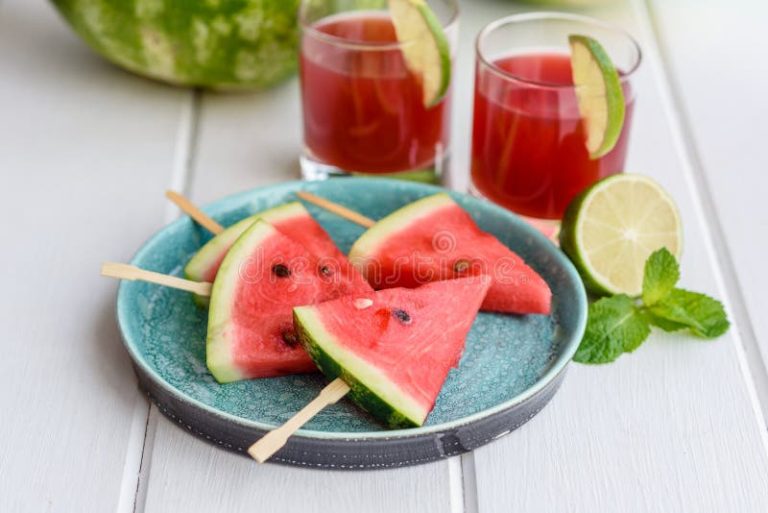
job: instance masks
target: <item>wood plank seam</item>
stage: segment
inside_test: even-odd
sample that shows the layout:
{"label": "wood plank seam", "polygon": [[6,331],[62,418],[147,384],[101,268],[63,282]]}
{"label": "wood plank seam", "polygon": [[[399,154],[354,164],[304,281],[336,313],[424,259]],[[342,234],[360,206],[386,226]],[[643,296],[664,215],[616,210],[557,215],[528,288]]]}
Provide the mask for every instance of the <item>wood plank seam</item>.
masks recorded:
{"label": "wood plank seam", "polygon": [[129,442],[123,467],[121,485],[116,509],[116,513],[132,513],[135,508],[135,499],[138,482],[126,478],[126,476],[139,474],[144,454],[143,447],[145,442],[149,409],[149,403],[140,391],[136,390],[135,404],[132,413],[131,430],[128,437]]}
{"label": "wood plank seam", "polygon": [[474,452],[469,452],[459,456],[460,460],[461,474],[461,483],[463,495],[463,509],[464,513],[479,513],[478,495],[477,488],[477,478],[475,468]]}
{"label": "wood plank seam", "polygon": [[143,467],[146,454],[145,448],[149,431],[150,415],[150,405],[146,409],[146,420],[144,424],[144,436],[142,440],[142,448],[140,456],[139,465],[136,482],[133,491],[133,499],[130,505],[130,511],[135,512],[136,508],[137,498],[139,493],[141,480],[141,468]]}
{"label": "wood plank seam", "polygon": [[[195,89],[188,93],[188,97],[184,103],[180,116],[175,149],[173,167],[168,188],[188,195],[193,175],[194,157],[198,132],[202,99],[202,91]],[[154,447],[155,428],[158,421],[158,410],[154,403],[150,403],[147,414],[139,471],[137,475],[132,478],[136,480],[135,493],[133,500],[133,513],[144,513],[146,504],[147,490],[151,467],[152,454]],[[165,222],[169,223],[176,219],[180,214],[179,208],[169,202],[165,212]],[[167,201],[163,195],[163,191],[157,191],[157,201]],[[124,480],[130,477],[124,476]]]}
{"label": "wood plank seam", "polygon": [[653,9],[648,0],[631,0],[636,15],[649,35],[646,39],[646,50],[655,54],[658,69],[655,74],[660,79],[659,88],[676,140],[676,144],[684,162],[683,173],[691,187],[695,207],[714,272],[714,277],[719,289],[726,293],[722,300],[731,316],[735,329],[732,334],[736,342],[736,353],[744,375],[745,385],[760,425],[764,448],[768,454],[768,363],[763,360],[745,303],[743,294],[717,213],[708,182],[703,172],[704,165],[692,137],[687,115],[680,99],[680,90],[660,45],[655,42],[664,40],[653,15]]}

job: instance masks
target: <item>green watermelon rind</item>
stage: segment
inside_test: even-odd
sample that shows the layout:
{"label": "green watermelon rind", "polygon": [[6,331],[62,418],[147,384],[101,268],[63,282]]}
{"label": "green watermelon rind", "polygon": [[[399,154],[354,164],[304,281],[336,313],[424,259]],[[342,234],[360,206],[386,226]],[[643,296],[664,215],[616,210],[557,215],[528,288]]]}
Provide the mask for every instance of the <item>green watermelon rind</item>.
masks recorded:
{"label": "green watermelon rind", "polygon": [[296,17],[300,0],[222,0],[203,2],[180,2],[169,0],[52,0],[56,7],[73,28],[93,50],[112,62],[134,73],[175,85],[203,87],[220,90],[258,90],[273,86],[293,75],[298,67],[299,30]]}
{"label": "green watermelon rind", "polygon": [[206,343],[206,364],[210,372],[219,383],[226,383],[244,379],[244,375],[233,362],[232,344],[233,340],[222,326],[227,326],[232,314],[232,309],[234,305],[230,300],[234,297],[241,278],[239,268],[243,261],[243,254],[251,255],[256,248],[272,235],[278,233],[276,229],[261,219],[257,219],[237,240],[230,249],[223,261],[213,285],[211,296]]}
{"label": "green watermelon rind", "polygon": [[[186,279],[197,281],[205,281],[207,272],[214,263],[218,261],[223,251],[232,246],[235,242],[256,220],[261,219],[273,224],[292,217],[309,216],[310,214],[300,202],[294,201],[258,213],[248,217],[230,226],[207,242],[188,262],[184,268],[184,275]],[[203,296],[193,295],[194,302],[201,308],[206,308],[209,303],[209,298]]]}
{"label": "green watermelon rind", "polygon": [[433,214],[436,210],[456,203],[448,193],[438,193],[423,198],[409,204],[384,217],[360,236],[355,242],[350,250],[348,258],[364,275],[367,267],[366,261],[374,255],[382,244],[390,237],[401,232],[409,225],[420,221],[424,218]]}
{"label": "green watermelon rind", "polygon": [[408,396],[376,369],[368,363],[344,349],[334,336],[327,332],[322,321],[318,316],[316,308],[308,306],[293,308],[294,324],[299,340],[317,366],[326,377],[331,380],[339,377],[350,386],[349,398],[389,427],[394,429],[420,427],[430,411],[409,400]]}

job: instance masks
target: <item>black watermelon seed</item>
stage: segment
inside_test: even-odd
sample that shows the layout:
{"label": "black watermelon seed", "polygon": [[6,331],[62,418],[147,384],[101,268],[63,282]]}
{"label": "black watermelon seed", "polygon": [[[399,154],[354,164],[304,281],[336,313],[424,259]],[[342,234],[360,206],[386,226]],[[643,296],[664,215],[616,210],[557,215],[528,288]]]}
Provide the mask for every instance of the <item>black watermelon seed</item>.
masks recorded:
{"label": "black watermelon seed", "polygon": [[326,277],[330,277],[332,275],[332,271],[328,266],[322,265],[324,266],[320,266],[319,271],[320,274]]}
{"label": "black watermelon seed", "polygon": [[394,309],[392,312],[393,316],[398,319],[401,323],[406,324],[410,324],[412,320],[410,316],[405,310],[399,309]]}
{"label": "black watermelon seed", "polygon": [[294,331],[288,330],[284,330],[281,334],[282,339],[284,343],[290,347],[295,347],[298,343],[298,339]]}
{"label": "black watermelon seed", "polygon": [[455,262],[454,267],[454,271],[458,274],[462,274],[469,270],[470,266],[470,262],[468,260],[464,259],[460,259]]}
{"label": "black watermelon seed", "polygon": [[281,278],[285,278],[290,277],[291,273],[289,268],[283,264],[275,264],[272,268],[272,272],[277,276]]}

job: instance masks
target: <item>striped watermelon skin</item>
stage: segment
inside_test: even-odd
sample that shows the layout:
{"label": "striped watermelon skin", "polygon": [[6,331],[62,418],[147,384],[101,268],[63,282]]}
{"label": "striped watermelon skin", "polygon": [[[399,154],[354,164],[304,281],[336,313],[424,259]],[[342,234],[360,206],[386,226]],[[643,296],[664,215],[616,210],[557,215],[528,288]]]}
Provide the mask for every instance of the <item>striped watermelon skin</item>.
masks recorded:
{"label": "striped watermelon skin", "polygon": [[195,86],[216,89],[265,89],[293,75],[297,68],[298,28],[296,18],[299,0],[51,0],[75,30],[93,49],[112,62],[135,73],[176,85]]}

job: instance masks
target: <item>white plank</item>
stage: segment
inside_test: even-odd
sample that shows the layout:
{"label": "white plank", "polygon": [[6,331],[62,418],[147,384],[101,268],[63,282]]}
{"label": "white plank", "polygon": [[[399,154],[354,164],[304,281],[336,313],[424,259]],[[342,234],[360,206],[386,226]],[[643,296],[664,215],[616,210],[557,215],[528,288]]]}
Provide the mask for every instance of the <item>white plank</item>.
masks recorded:
{"label": "white plank", "polygon": [[717,246],[728,288],[734,300],[735,314],[744,313],[741,332],[762,402],[764,415],[768,413],[768,320],[764,314],[764,292],[768,286],[768,274],[761,272],[768,246],[768,203],[764,200],[768,185],[768,162],[764,151],[768,105],[765,86],[768,82],[768,62],[763,56],[766,45],[764,32],[768,16],[768,3],[739,0],[729,2],[682,0],[672,2],[650,1],[657,30],[660,34],[668,71],[674,81],[677,103],[692,138],[689,150],[694,160],[693,166],[702,183],[704,212],[719,221],[716,236],[728,244]]}
{"label": "white plank", "polygon": [[298,158],[301,147],[301,113],[299,99],[298,79],[293,79],[269,91],[251,94],[205,94],[201,102],[201,116],[198,132],[199,149],[194,156],[194,177],[190,192],[196,202],[209,202],[223,196],[255,187],[290,180],[301,179]]}
{"label": "white plank", "polygon": [[325,471],[293,468],[271,464],[260,465],[241,456],[226,452],[190,436],[163,417],[158,423],[145,508],[145,512],[166,512],[173,511],[196,512],[225,511],[229,513],[246,513],[259,512],[282,513],[326,511],[342,512],[390,513],[394,511],[451,512],[450,500],[447,494],[446,463],[395,470],[359,472]]}
{"label": "white plank", "polygon": [[[141,502],[146,513],[173,511],[198,512],[220,511],[237,512],[255,511],[288,512],[298,511],[371,512],[411,511],[436,512],[460,511],[462,501],[459,459],[407,469],[355,473],[316,471],[272,465],[259,465],[240,456],[230,454],[197,440],[161,416],[158,421],[147,479],[142,481]],[[300,146],[298,87],[295,80],[276,89],[260,94],[220,95],[203,95],[190,196],[201,203],[260,185],[299,178],[298,157]]]}
{"label": "white plank", "polygon": [[[621,511],[625,512],[724,511],[763,512],[768,502],[768,459],[763,428],[736,329],[716,342],[703,342],[679,336],[656,335],[635,354],[603,367],[573,365],[560,392],[546,409],[529,424],[499,442],[474,452],[477,488],[477,508],[484,513],[516,511]],[[674,195],[682,211],[686,245],[682,263],[684,285],[722,297],[726,294],[718,282],[714,256],[704,234],[689,176],[684,171],[686,163],[675,138],[673,113],[666,109],[663,82],[652,42],[647,38],[643,3],[636,3],[638,16],[633,16],[629,4],[595,12],[599,16],[619,22],[640,37],[646,58],[637,80],[638,101],[627,170],[653,175]]]}
{"label": "white plank", "polygon": [[170,177],[179,115],[187,94],[134,77],[104,63],[85,48],[57,17],[49,3],[40,1],[3,0],[0,5],[0,208],[4,238],[0,259],[4,288],[0,300],[0,323],[3,327],[0,398],[0,512],[68,512],[132,510],[148,406],[137,390],[127,356],[121,346],[114,318],[115,283],[98,276],[99,263],[105,259],[128,259],[144,238],[162,224],[164,204],[162,193]]}

